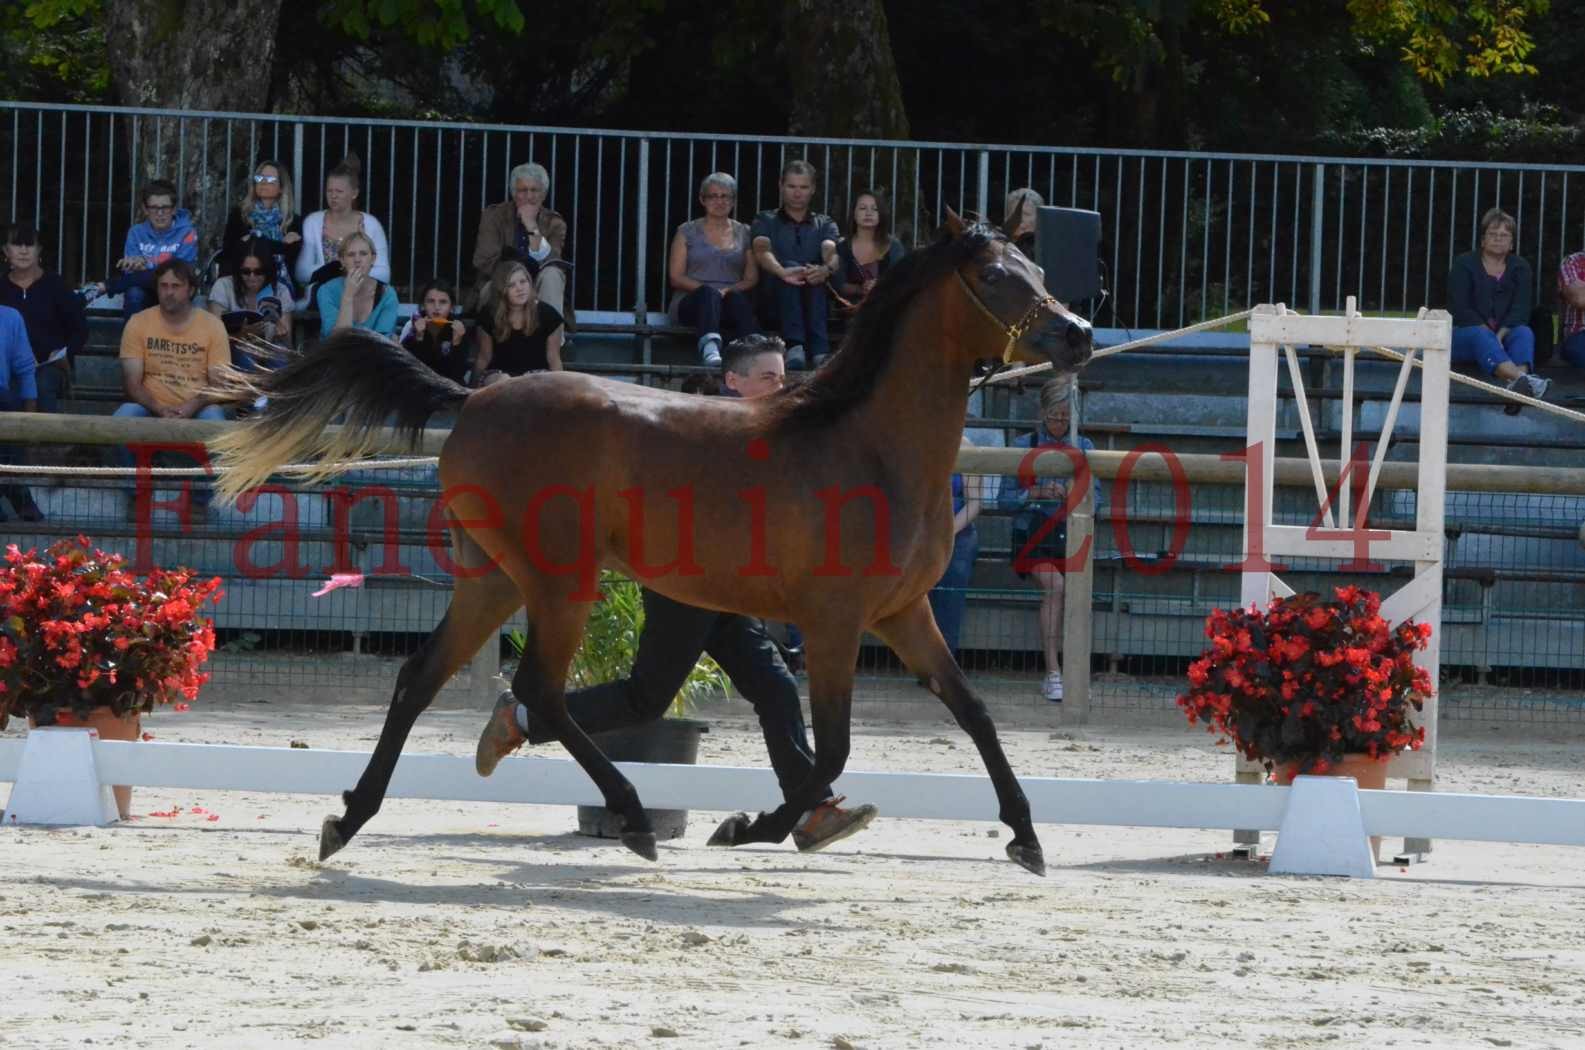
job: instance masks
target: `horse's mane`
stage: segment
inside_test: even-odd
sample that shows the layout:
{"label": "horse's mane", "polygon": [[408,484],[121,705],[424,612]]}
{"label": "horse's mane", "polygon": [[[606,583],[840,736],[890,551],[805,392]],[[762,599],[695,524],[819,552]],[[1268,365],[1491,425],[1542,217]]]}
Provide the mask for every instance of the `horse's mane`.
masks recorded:
{"label": "horse's mane", "polygon": [[947,277],[1000,236],[992,226],[977,222],[956,237],[943,233],[928,247],[908,255],[887,270],[855,313],[839,351],[808,380],[780,395],[784,421],[795,426],[827,426],[867,399],[892,357],[900,320],[919,292]]}

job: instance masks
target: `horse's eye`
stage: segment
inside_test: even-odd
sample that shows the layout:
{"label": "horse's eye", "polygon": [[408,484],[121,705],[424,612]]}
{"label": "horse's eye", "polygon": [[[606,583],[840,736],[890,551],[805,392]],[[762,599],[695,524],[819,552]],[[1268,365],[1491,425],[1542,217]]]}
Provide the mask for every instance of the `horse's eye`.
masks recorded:
{"label": "horse's eye", "polygon": [[996,284],[1008,275],[1008,271],[1000,262],[987,265],[981,272],[981,281],[987,284]]}

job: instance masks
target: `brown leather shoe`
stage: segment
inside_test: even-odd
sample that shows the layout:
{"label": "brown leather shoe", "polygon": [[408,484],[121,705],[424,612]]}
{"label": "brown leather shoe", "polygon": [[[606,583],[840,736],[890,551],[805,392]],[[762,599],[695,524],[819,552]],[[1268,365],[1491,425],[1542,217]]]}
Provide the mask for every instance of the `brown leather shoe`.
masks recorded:
{"label": "brown leather shoe", "polygon": [[857,833],[869,825],[879,813],[877,807],[867,804],[847,809],[840,807],[846,796],[840,796],[818,804],[792,832],[792,839],[800,852],[818,851],[833,843]]}
{"label": "brown leather shoe", "polygon": [[517,702],[513,693],[508,691],[502,693],[496,702],[478,741],[476,749],[476,771],[480,776],[489,777],[501,760],[524,744],[527,739],[515,720]]}

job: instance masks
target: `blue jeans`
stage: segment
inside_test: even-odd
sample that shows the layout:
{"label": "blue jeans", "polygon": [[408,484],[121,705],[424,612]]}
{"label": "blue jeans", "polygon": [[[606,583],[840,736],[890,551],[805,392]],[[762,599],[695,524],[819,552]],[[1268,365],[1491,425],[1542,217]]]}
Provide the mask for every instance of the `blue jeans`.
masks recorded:
{"label": "blue jeans", "polygon": [[751,301],[745,293],[729,289],[724,296],[710,287],[702,287],[686,294],[678,304],[678,319],[684,324],[696,328],[701,337],[712,333],[728,341],[758,332]]}
{"label": "blue jeans", "polygon": [[123,297],[122,311],[124,319],[129,319],[135,314],[151,305],[155,297],[152,269],[121,274],[106,282],[105,293],[109,297],[120,293]]}
{"label": "blue jeans", "polygon": [[[197,460],[179,452],[156,452],[150,465],[168,465],[178,467],[190,467],[203,465]],[[179,482],[183,480],[191,481],[192,502],[195,506],[206,507],[212,497],[212,493],[205,479],[195,477],[188,479],[174,479]],[[127,418],[153,418],[153,413],[139,403],[122,403],[115,412],[113,416]],[[112,446],[115,465],[129,469],[137,468],[137,458],[129,446]],[[227,418],[224,409],[217,405],[209,405],[199,411],[194,419],[223,421]],[[136,496],[136,486],[128,490],[128,496]]]}
{"label": "blue jeans", "polygon": [[[28,486],[11,482],[7,479],[0,479],[0,494],[9,500],[14,510],[21,513],[25,507],[34,506],[34,501]],[[0,388],[0,412],[19,412],[23,410],[22,401],[6,388]],[[0,462],[16,465],[24,463],[23,450],[17,445],[0,445]],[[0,511],[0,520],[5,520],[5,515]]]}
{"label": "blue jeans", "polygon": [[37,407],[40,412],[53,413],[60,411],[60,401],[65,396],[70,384],[69,366],[62,362],[38,365],[35,375],[37,387]]}
{"label": "blue jeans", "polygon": [[955,535],[951,559],[940,581],[929,593],[928,597],[936,623],[950,650],[956,655],[959,648],[961,629],[967,601],[967,588],[971,579],[979,545],[976,528],[972,524]]}
{"label": "blue jeans", "polygon": [[1500,364],[1509,363],[1528,369],[1533,366],[1535,341],[1532,329],[1525,325],[1510,327],[1506,339],[1500,342],[1495,332],[1483,325],[1456,327],[1453,332],[1451,358],[1454,364],[1477,364],[1484,374],[1493,375]]}
{"label": "blue jeans", "polygon": [[1564,339],[1560,346],[1559,351],[1563,359],[1573,366],[1579,368],[1585,368],[1585,330],[1581,330]]}
{"label": "blue jeans", "polygon": [[778,309],[781,335],[788,347],[803,345],[811,365],[814,358],[829,353],[829,343],[827,331],[828,307],[828,291],[824,285],[792,285],[773,277],[766,277],[774,287]]}

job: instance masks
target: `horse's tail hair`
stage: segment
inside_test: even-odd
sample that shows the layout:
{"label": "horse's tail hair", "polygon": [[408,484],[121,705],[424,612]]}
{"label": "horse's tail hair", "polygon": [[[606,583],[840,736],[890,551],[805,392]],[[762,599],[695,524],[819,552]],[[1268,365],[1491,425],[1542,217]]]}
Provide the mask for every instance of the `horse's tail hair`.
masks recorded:
{"label": "horse's tail hair", "polygon": [[[225,501],[265,482],[280,466],[312,456],[320,463],[303,474],[319,481],[349,468],[336,464],[363,459],[384,445],[383,431],[388,422],[411,448],[416,448],[427,420],[436,412],[464,401],[471,391],[436,373],[388,338],[358,329],[344,329],[330,336],[314,351],[296,358],[274,372],[247,374],[231,371],[215,395],[226,400],[269,399],[263,411],[208,443],[221,469],[215,488]],[[340,427],[330,431],[326,425],[341,415]]]}

